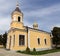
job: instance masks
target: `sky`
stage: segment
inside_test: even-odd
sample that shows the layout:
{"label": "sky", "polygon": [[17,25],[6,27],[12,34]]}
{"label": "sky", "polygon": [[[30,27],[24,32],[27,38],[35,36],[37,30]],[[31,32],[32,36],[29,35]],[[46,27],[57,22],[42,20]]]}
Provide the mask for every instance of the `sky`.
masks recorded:
{"label": "sky", "polygon": [[[23,20],[25,20],[23,22],[25,26],[33,27],[33,24],[35,20],[38,24],[40,30],[45,30],[43,31],[52,32],[50,31],[54,28],[52,27],[60,27],[60,0],[18,0],[19,2],[19,7],[22,12],[23,12],[24,16]],[[11,13],[15,10],[16,6],[16,4],[17,0],[0,0],[0,34],[1,34],[9,30],[10,29],[10,25],[12,18],[11,17]]]}

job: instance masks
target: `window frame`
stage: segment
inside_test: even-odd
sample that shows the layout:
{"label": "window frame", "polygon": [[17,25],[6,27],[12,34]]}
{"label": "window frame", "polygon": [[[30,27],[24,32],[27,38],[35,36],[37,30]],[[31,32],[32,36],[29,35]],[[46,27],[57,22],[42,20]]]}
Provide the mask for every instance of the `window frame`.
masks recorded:
{"label": "window frame", "polygon": [[[25,46],[25,35],[19,35],[19,42],[19,46]],[[20,36],[24,36],[23,38],[23,42],[22,40],[22,37],[20,37]]]}

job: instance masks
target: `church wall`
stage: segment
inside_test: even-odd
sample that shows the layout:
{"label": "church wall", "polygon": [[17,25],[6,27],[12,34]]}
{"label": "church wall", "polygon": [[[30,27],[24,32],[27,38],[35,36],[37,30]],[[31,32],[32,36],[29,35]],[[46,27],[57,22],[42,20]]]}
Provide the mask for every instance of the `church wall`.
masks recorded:
{"label": "church wall", "polygon": [[[12,30],[8,35],[8,39],[10,39],[10,36],[12,36],[11,45],[10,49],[13,50],[25,50],[27,47],[27,35],[26,31],[18,31],[18,30],[14,32]],[[19,46],[19,35],[25,35],[25,45],[21,46]],[[7,42],[8,44],[7,45],[7,49],[9,49],[9,42]],[[15,36],[15,40],[14,39],[14,34]],[[15,43],[14,45],[14,40],[15,42]],[[9,41],[11,40],[7,40]]]}
{"label": "church wall", "polygon": [[[49,49],[50,48],[51,50],[51,39],[50,34],[38,31],[34,30],[29,30],[29,48],[32,49],[34,48],[39,49]],[[38,44],[38,39],[37,41],[38,37],[40,40],[40,44]],[[47,44],[45,44],[44,39],[46,39]]]}

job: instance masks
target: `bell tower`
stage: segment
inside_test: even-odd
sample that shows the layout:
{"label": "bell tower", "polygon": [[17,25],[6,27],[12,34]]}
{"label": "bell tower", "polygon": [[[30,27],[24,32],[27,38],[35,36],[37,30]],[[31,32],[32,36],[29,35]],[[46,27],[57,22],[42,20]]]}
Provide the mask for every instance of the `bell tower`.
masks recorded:
{"label": "bell tower", "polygon": [[12,20],[11,24],[11,28],[22,28],[23,26],[23,14],[19,8],[19,3],[17,2],[15,10],[12,12],[11,16]]}

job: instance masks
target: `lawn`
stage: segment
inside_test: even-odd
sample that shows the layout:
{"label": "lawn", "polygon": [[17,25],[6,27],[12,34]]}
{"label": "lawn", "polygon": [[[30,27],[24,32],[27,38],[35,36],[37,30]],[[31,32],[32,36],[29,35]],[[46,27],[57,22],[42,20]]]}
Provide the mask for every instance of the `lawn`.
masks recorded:
{"label": "lawn", "polygon": [[32,51],[28,52],[24,51],[18,51],[16,52],[26,54],[33,55],[41,55],[50,53],[59,52],[60,52],[60,49],[51,49],[53,50],[49,50],[41,51]]}

